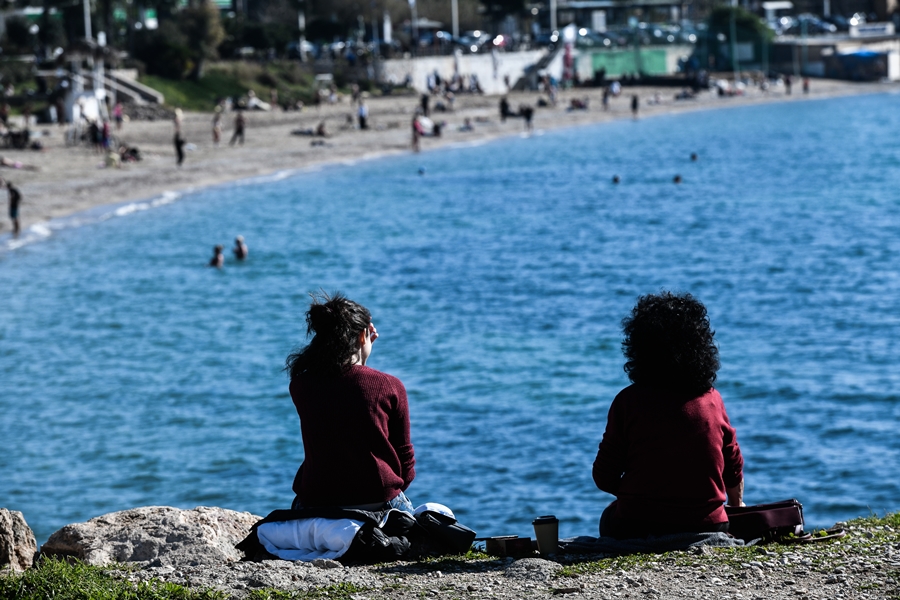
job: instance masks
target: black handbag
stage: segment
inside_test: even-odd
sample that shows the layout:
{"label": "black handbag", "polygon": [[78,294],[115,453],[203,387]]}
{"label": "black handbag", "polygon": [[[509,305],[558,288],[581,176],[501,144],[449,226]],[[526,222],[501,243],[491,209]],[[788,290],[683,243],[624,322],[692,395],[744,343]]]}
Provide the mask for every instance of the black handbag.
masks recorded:
{"label": "black handbag", "polygon": [[772,503],[739,507],[727,506],[725,508],[729,521],[729,533],[736,538],[741,539],[747,542],[760,539],[764,542],[779,541],[795,536],[803,536],[804,521],[802,505],[795,498]]}
{"label": "black handbag", "polygon": [[469,550],[477,534],[471,529],[459,523],[455,518],[433,511],[423,511],[414,517],[427,533],[429,540],[440,549],[449,552],[464,553]]}

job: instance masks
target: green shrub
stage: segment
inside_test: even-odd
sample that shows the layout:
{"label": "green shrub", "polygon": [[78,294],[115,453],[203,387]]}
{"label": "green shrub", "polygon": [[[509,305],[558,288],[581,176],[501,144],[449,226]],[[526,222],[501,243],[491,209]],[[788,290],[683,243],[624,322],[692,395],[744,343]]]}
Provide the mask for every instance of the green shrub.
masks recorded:
{"label": "green shrub", "polygon": [[135,35],[135,57],[146,65],[147,73],[153,75],[176,80],[183,79],[190,67],[190,53],[186,37],[175,24],[170,21],[163,21],[157,30],[142,30]]}
{"label": "green shrub", "polygon": [[175,584],[153,580],[146,582],[131,582],[120,577],[116,577],[107,569],[88,566],[81,563],[70,564],[62,560],[44,559],[34,568],[19,574],[0,577],[0,597],[4,600],[45,600],[51,598],[55,600],[223,600],[225,595],[214,590],[193,591]]}

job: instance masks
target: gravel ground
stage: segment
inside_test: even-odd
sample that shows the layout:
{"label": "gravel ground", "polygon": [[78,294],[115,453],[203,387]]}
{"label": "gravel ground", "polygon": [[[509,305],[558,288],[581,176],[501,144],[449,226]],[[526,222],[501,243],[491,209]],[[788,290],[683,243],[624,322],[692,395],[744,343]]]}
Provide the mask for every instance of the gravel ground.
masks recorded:
{"label": "gravel ground", "polygon": [[799,599],[900,599],[900,527],[892,527],[877,519],[849,523],[847,537],[814,544],[749,547],[608,558],[586,555],[557,555],[554,560],[497,558],[480,555],[346,568],[336,561],[235,563],[219,567],[149,567],[119,574],[133,580],[159,579],[195,588],[214,588],[236,598],[277,596],[272,590],[296,592],[295,597],[323,597],[359,600],[381,598],[501,599],[565,597],[599,599],[656,598],[776,600]]}

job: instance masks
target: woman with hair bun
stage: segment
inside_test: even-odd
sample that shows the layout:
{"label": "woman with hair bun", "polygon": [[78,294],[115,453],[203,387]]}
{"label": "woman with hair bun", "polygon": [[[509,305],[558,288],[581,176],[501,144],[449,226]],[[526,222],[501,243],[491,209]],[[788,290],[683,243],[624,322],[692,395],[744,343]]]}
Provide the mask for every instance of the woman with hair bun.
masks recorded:
{"label": "woman with hair bun", "polygon": [[396,508],[412,512],[412,504],[404,493],[415,477],[414,449],[410,439],[409,412],[406,391],[399,379],[365,366],[378,335],[366,308],[339,293],[331,294],[312,294],[312,303],[306,315],[307,335],[314,335],[309,345],[288,356],[285,369],[291,374],[290,393],[300,419],[305,458],[294,479],[293,490],[296,495],[292,508],[325,507],[359,508],[369,510]]}
{"label": "woman with hair bun", "polygon": [[598,488],[616,496],[600,517],[600,536],[628,539],[688,532],[728,532],[728,519],[722,503],[743,506],[743,460],[734,429],[730,424],[721,396],[713,387],[719,366],[718,351],[704,305],[689,294],[680,295],[665,292],[640,297],[630,316],[623,320],[625,370],[633,384],[618,393],[609,410],[607,425],[593,467],[593,478]]}

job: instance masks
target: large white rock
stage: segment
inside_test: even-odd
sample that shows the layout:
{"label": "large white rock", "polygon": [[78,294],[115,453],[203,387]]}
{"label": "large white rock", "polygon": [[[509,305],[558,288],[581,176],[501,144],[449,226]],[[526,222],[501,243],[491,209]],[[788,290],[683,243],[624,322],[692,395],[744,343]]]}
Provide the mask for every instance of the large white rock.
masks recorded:
{"label": "large white rock", "polygon": [[142,507],[99,516],[84,523],[70,524],[55,532],[41,548],[41,555],[72,556],[94,566],[130,562],[156,566],[213,565],[241,560],[242,554],[233,546],[249,534],[251,526],[261,518],[248,513],[213,507],[198,507],[192,510],[185,510],[169,507]]}
{"label": "large white rock", "polygon": [[5,508],[0,508],[0,569],[11,569],[15,571],[24,571],[32,566],[34,557],[37,550],[36,540],[32,530],[27,524],[22,513],[18,511],[11,511]]}

